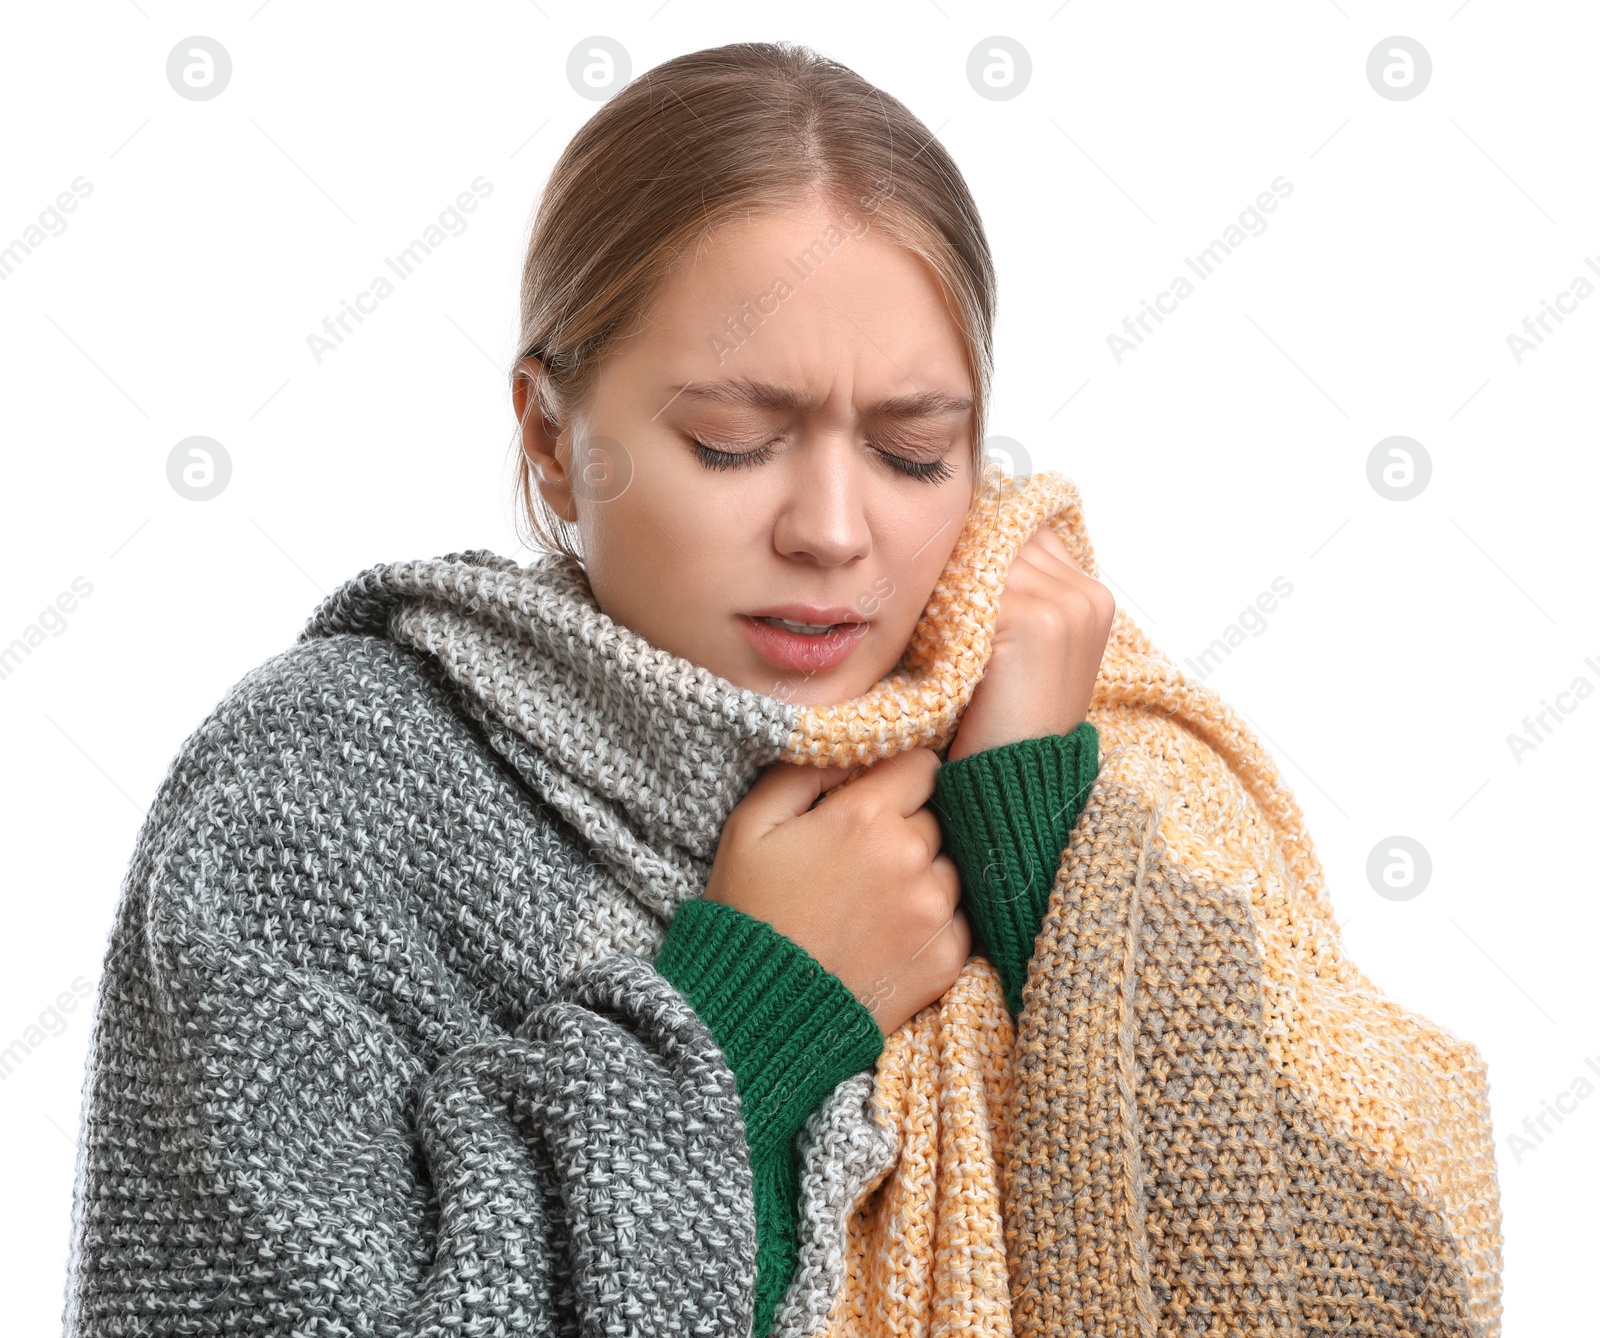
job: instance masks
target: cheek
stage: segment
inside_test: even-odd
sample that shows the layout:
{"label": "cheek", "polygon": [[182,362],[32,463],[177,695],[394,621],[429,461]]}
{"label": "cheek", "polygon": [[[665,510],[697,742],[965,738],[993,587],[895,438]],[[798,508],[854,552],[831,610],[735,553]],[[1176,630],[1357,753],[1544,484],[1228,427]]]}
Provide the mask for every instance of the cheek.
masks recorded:
{"label": "cheek", "polygon": [[662,551],[663,559],[680,568],[698,563],[707,571],[717,572],[746,561],[751,546],[767,533],[776,504],[769,492],[775,477],[757,478],[763,467],[719,472],[706,469],[688,451],[665,445],[638,472],[623,499],[628,505],[626,524],[641,531],[645,547]]}
{"label": "cheek", "polygon": [[887,543],[899,557],[895,565],[897,585],[902,579],[920,605],[925,603],[945,569],[965,523],[967,512],[964,493],[958,505],[941,498],[939,503],[912,511],[908,508],[901,508],[893,518],[892,538]]}
{"label": "cheek", "polygon": [[908,547],[908,556],[886,563],[868,592],[868,616],[875,620],[879,634],[901,646],[907,642],[925,608],[943,568],[946,554],[945,546],[936,541],[918,555],[915,542]]}
{"label": "cheek", "polygon": [[661,617],[678,620],[730,582],[723,573],[742,560],[744,534],[751,522],[751,510],[701,484],[689,471],[700,467],[653,453],[642,460],[612,497],[594,497],[583,510],[591,582],[598,591],[603,587],[634,624],[653,624]]}

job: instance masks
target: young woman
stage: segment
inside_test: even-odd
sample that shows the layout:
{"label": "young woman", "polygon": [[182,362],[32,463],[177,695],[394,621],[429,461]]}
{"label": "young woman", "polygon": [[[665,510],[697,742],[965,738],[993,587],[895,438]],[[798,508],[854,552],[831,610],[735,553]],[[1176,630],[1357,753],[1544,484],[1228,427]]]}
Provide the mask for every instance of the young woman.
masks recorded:
{"label": "young woman", "polygon": [[[556,165],[529,243],[513,386],[523,501],[547,554],[525,567],[481,550],[368,569],[323,602],[297,643],[238,682],[176,756],[138,840],[105,965],[89,1074],[68,1325],[80,1333],[766,1333],[796,1266],[796,1135],[907,1019],[942,995],[976,948],[994,960],[1014,1010],[1058,855],[1096,769],[1096,733],[1085,719],[1114,604],[1043,526],[1009,569],[988,668],[945,758],[914,748],[860,773],[775,762],[799,705],[856,698],[897,665],[974,500],[991,366],[994,275],[979,218],[957,169],[927,128],[889,95],[802,48],[745,43],[677,58],[631,82],[581,129]],[[1028,850],[999,853],[1035,876],[996,883],[981,841],[1020,766],[1068,798],[1027,812]]]}

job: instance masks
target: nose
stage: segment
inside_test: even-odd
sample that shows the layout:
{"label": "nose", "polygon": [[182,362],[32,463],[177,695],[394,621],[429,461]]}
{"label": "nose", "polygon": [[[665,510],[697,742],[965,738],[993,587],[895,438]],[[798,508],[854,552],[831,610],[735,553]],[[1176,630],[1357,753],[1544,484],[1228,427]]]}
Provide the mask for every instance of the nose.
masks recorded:
{"label": "nose", "polygon": [[843,565],[871,553],[871,535],[865,507],[865,480],[859,475],[866,462],[848,433],[808,434],[791,458],[793,466],[786,479],[786,492],[774,529],[774,544],[780,554],[824,566]]}

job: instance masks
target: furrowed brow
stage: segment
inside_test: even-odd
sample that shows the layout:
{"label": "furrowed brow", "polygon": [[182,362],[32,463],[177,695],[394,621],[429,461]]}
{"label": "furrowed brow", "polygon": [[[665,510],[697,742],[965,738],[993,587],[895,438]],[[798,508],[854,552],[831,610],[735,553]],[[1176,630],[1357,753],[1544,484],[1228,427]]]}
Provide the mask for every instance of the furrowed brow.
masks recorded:
{"label": "furrowed brow", "polygon": [[[761,409],[792,412],[805,412],[815,407],[815,397],[773,384],[740,377],[718,382],[698,383],[689,382],[673,387],[675,399],[678,394],[703,401],[738,404]],[[868,412],[870,416],[901,419],[931,417],[966,412],[974,406],[969,397],[954,397],[939,391],[930,390],[885,399],[872,406]]]}
{"label": "furrowed brow", "polygon": [[697,383],[689,382],[673,387],[675,399],[678,394],[702,401],[735,404],[761,409],[795,412],[807,411],[814,406],[814,397],[781,386],[742,377],[716,382]]}
{"label": "furrowed brow", "polygon": [[949,415],[969,411],[974,406],[971,398],[950,396],[938,391],[930,390],[883,400],[869,410],[870,415],[891,418],[918,418]]}

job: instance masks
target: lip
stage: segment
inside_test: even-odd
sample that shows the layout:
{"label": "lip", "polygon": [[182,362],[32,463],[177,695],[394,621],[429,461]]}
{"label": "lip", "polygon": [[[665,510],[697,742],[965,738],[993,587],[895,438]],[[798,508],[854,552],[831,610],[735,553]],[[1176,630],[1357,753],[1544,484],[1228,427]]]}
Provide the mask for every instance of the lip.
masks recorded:
{"label": "lip", "polygon": [[[808,610],[805,614],[776,612],[753,615],[735,615],[747,638],[758,653],[778,668],[808,672],[818,672],[833,668],[845,661],[865,635],[869,624],[859,619],[821,616],[831,612],[836,615],[849,610],[820,610],[813,606],[788,605],[781,608]],[[781,617],[804,622],[845,622],[825,634],[815,637],[790,631],[759,620],[763,616]]]}
{"label": "lip", "polygon": [[816,624],[860,623],[866,621],[856,616],[848,606],[814,606],[801,603],[790,603],[751,611],[750,616],[755,618],[766,617],[778,617],[792,621]]}

